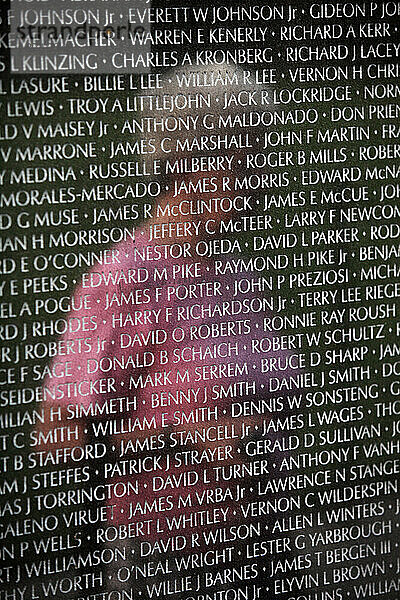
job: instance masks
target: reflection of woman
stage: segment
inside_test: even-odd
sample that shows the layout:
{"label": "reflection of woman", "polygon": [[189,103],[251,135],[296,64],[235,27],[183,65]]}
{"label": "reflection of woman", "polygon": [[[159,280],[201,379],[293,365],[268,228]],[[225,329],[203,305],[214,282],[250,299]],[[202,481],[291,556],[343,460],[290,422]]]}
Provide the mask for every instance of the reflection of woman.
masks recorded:
{"label": "reflection of woman", "polygon": [[[200,214],[186,214],[187,206],[197,206],[197,201],[224,197],[233,199],[237,195],[225,182],[235,174],[224,170],[178,173],[165,182],[165,194],[153,208],[151,217],[136,233],[136,243],[124,242],[115,247],[113,264],[95,265],[76,290],[75,296],[87,295],[87,307],[70,314],[88,324],[86,352],[65,356],[68,366],[64,379],[44,382],[46,387],[58,390],[44,402],[48,416],[51,409],[62,407],[60,425],[78,426],[79,436],[72,445],[81,445],[89,440],[107,441],[108,453],[102,476],[107,484],[104,503],[113,506],[112,526],[130,524],[136,533],[130,540],[117,541],[120,546],[127,547],[140,559],[140,542],[147,539],[150,543],[176,535],[197,534],[199,548],[205,548],[208,540],[204,533],[218,526],[223,527],[240,522],[240,497],[252,498],[254,480],[269,476],[271,468],[264,456],[251,459],[246,454],[246,441],[260,434],[263,422],[269,416],[262,401],[268,394],[269,373],[262,373],[260,355],[252,352],[254,342],[271,334],[263,332],[263,318],[266,312],[265,293],[259,290],[259,274],[246,273],[237,261],[246,248],[245,237],[223,234],[222,222],[239,219],[238,213],[221,211],[221,204],[214,202]],[[235,240],[236,256],[229,253],[203,258],[205,242],[224,239],[226,248]],[[254,293],[248,294],[237,293],[237,279],[257,280]],[[233,148],[222,153],[231,159],[226,162],[240,170],[242,149]],[[109,587],[116,590],[121,584],[110,573]],[[204,128],[188,134],[191,139],[205,135]],[[71,420],[67,405],[75,405],[74,412],[79,418]],[[222,499],[215,513],[215,489]],[[110,543],[102,534],[97,536],[96,543]],[[80,337],[80,333],[65,335],[65,341]],[[48,417],[44,428],[54,426]],[[185,552],[194,552],[188,541]],[[255,202],[250,199],[249,206],[255,211]],[[75,383],[85,381],[76,392]],[[151,520],[144,530],[140,524]],[[102,411],[98,406],[114,408]],[[178,186],[182,193],[173,195]],[[184,93],[195,93],[189,87]]]}

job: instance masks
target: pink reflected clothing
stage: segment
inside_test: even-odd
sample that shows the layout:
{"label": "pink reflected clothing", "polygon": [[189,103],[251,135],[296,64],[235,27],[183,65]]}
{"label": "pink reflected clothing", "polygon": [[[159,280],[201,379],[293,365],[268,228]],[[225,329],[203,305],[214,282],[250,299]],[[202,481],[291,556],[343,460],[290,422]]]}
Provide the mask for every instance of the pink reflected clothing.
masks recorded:
{"label": "pink reflected clothing", "polygon": [[[69,361],[64,378],[46,380],[45,385],[51,389],[57,388],[56,398],[50,401],[65,408],[69,405],[81,405],[86,411],[91,405],[109,403],[114,399],[128,398],[132,404],[116,414],[83,418],[86,431],[100,442],[106,440],[115,467],[109,467],[105,481],[114,489],[107,503],[114,505],[113,524],[142,521],[155,515],[132,514],[131,504],[157,502],[162,516],[171,518],[200,509],[203,491],[219,488],[222,494],[243,481],[225,481],[212,471],[215,466],[240,465],[249,460],[239,448],[242,423],[249,425],[249,437],[259,431],[268,414],[249,416],[249,402],[269,398],[271,377],[278,381],[282,373],[263,371],[262,360],[273,355],[286,359],[288,352],[259,352],[261,339],[267,349],[273,335],[263,323],[271,314],[267,309],[268,292],[237,293],[236,282],[240,279],[260,281],[260,274],[245,271],[246,259],[236,275],[227,265],[234,258],[225,254],[206,261],[194,253],[196,241],[189,242],[191,256],[158,258],[157,245],[170,244],[169,239],[150,241],[147,229],[137,230],[135,242],[123,242],[113,248],[114,264],[96,265],[85,275],[74,293],[76,307],[69,315],[71,322],[82,324],[78,332],[65,334],[59,342],[60,354],[54,361]],[[155,470],[126,474],[121,463],[139,457],[132,447],[137,438],[151,440],[156,441],[151,452],[149,444],[143,454],[163,455]],[[214,442],[197,443],[190,437],[206,428],[212,428]],[[225,520],[233,523],[238,517],[235,502],[227,495]],[[139,493],[119,496],[118,483],[135,482]],[[192,505],[178,508],[179,496],[192,495]],[[71,342],[82,351],[68,354],[67,349]],[[147,536],[153,539],[162,535],[153,530]],[[172,485],[163,485],[169,476]],[[126,452],[121,458],[121,443]],[[98,429],[99,422],[103,423],[103,429]]]}

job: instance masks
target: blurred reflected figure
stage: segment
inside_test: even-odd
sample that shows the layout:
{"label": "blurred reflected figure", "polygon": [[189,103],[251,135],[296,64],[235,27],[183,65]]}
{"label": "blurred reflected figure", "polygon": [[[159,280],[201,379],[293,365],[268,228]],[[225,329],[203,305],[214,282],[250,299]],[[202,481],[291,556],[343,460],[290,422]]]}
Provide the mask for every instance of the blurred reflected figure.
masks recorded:
{"label": "blurred reflected figure", "polygon": [[[246,153],[257,150],[257,132],[210,129],[220,113],[238,115],[246,111],[233,99],[245,91],[255,90],[242,71],[227,67],[214,70],[177,71],[165,77],[163,96],[202,94],[195,113],[179,112],[179,118],[191,120],[192,130],[167,131],[169,113],[136,115],[150,123],[146,138],[161,166],[163,193],[148,210],[148,219],[135,231],[135,242],[125,241],[114,247],[112,264],[97,264],[83,278],[73,294],[76,299],[87,295],[86,306],[69,314],[89,326],[81,353],[55,359],[70,362],[63,379],[44,381],[46,426],[40,425],[43,434],[55,425],[49,419],[50,411],[61,407],[61,420],[55,424],[77,428],[76,440],[64,442],[67,447],[102,441],[108,447],[104,463],[92,464],[93,485],[98,485],[103,503],[114,507],[102,529],[112,525],[121,534],[128,526],[130,534],[114,541],[96,533],[91,543],[121,548],[124,557],[104,571],[104,587],[110,590],[133,589],[149,593],[147,586],[160,585],[160,597],[168,596],[167,581],[179,572],[175,558],[212,550],[225,552],[223,566],[214,560],[212,570],[241,566],[239,528],[250,524],[243,507],[258,497],[258,483],[272,476],[273,468],[257,441],[262,439],[270,415],[271,397],[269,381],[280,374],[262,371],[260,345],[273,335],[264,329],[264,318],[271,315],[274,304],[260,272],[253,272],[251,249],[252,230],[267,229],[268,220],[249,221],[258,211],[257,198],[235,190],[235,178],[245,176]],[[142,568],[149,560],[160,561],[168,559],[170,571],[162,568],[145,578],[122,580],[127,567]],[[193,576],[193,589],[201,595],[206,588],[201,569],[191,568],[185,574]],[[181,544],[163,553],[157,544],[182,536]],[[261,540],[265,535],[266,515],[259,514],[253,525],[259,527]],[[240,590],[250,584],[245,580],[235,580],[232,586]],[[81,332],[64,336],[65,343],[83,336]],[[264,576],[262,568],[251,576],[261,582]],[[216,581],[211,590],[226,589],[226,585]],[[198,88],[199,80],[210,82],[210,87]],[[152,115],[164,124],[156,128]],[[282,351],[275,356],[286,357]]]}

